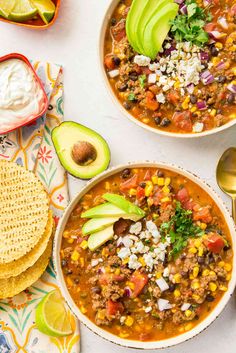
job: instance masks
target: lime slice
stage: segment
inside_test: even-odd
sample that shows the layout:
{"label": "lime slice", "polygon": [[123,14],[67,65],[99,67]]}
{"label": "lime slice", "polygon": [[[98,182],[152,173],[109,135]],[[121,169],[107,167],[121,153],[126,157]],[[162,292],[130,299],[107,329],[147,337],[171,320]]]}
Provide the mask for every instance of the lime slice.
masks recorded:
{"label": "lime slice", "polygon": [[41,301],[38,305],[36,309],[36,325],[39,331],[49,336],[57,337],[61,337],[70,335],[73,333],[72,328],[70,323],[69,314],[66,309],[64,301],[59,291],[55,290],[48,293]]}
{"label": "lime slice", "polygon": [[33,18],[37,13],[37,9],[33,6],[29,0],[16,0],[15,6],[13,8],[9,16],[9,20],[10,19],[17,22],[21,22],[26,21]]}
{"label": "lime slice", "polygon": [[9,1],[4,0],[0,0],[0,16],[2,16],[6,18],[8,18],[9,15],[15,5],[16,0],[7,0]]}
{"label": "lime slice", "polygon": [[46,25],[47,24],[52,20],[52,19],[55,13],[55,8],[56,10],[55,4],[50,0],[32,0],[33,5],[37,8],[40,16]]}

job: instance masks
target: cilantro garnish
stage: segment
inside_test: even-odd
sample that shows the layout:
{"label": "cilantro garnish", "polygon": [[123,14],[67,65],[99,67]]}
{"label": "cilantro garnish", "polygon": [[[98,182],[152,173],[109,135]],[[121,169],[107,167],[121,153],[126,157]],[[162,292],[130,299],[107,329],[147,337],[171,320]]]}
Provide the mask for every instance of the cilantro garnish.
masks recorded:
{"label": "cilantro garnish", "polygon": [[162,224],[160,229],[163,236],[170,235],[170,241],[172,245],[172,250],[170,254],[171,257],[177,257],[181,251],[185,248],[187,244],[188,238],[195,237],[201,237],[204,233],[200,227],[196,226],[193,222],[192,217],[191,219],[192,211],[190,210],[186,210],[182,207],[180,202],[176,201],[176,207],[174,216],[172,217],[170,221]]}
{"label": "cilantro garnish", "polygon": [[175,19],[171,21],[171,31],[174,35],[177,42],[187,41],[192,43],[198,46],[201,46],[207,42],[209,38],[208,33],[204,29],[205,24],[211,20],[211,15],[205,12],[205,9],[200,8],[197,4],[195,0],[187,0],[185,4],[186,4],[187,8],[187,14],[179,14]]}
{"label": "cilantro garnish", "polygon": [[128,96],[128,100],[131,101],[135,101],[136,99],[136,97],[134,93],[130,93]]}
{"label": "cilantro garnish", "polygon": [[140,75],[139,77],[139,81],[141,88],[144,88],[145,87],[146,75]]}

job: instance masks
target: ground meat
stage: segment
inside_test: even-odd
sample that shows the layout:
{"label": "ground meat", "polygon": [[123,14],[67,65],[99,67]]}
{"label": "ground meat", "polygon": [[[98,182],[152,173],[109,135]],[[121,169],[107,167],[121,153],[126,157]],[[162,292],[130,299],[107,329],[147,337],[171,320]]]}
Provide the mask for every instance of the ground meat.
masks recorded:
{"label": "ground meat", "polygon": [[157,287],[155,286],[152,293],[155,298],[160,298],[161,296],[161,292],[159,288],[160,287]]}
{"label": "ground meat", "polygon": [[111,301],[116,301],[124,295],[124,291],[119,285],[115,284],[113,284],[109,283],[108,285],[104,287],[102,291],[104,298],[113,300]]}
{"label": "ground meat", "polygon": [[125,27],[125,23],[126,23],[124,19],[122,19],[122,20],[118,22],[115,26],[111,27],[111,32],[114,39],[114,40],[118,42],[122,40],[126,35]]}
{"label": "ground meat", "polygon": [[184,321],[184,316],[183,312],[179,311],[176,311],[173,315],[173,323],[175,323],[177,325],[182,324]]}
{"label": "ground meat", "polygon": [[162,222],[167,222],[171,219],[174,214],[175,211],[174,210],[173,205],[169,204],[171,205],[168,205],[164,208],[160,208],[160,214],[159,221]]}

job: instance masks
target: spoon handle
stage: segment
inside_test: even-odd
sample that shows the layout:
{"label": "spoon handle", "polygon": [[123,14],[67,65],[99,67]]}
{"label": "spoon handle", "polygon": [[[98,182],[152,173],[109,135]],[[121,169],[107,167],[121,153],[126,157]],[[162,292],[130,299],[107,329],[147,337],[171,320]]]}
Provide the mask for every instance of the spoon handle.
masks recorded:
{"label": "spoon handle", "polygon": [[232,214],[235,224],[236,222],[236,198],[233,198],[232,201]]}

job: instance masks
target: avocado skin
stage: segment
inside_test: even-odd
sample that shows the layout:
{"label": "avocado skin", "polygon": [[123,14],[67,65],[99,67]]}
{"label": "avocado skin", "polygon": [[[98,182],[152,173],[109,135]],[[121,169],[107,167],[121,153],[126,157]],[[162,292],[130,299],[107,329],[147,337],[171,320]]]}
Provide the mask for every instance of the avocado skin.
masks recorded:
{"label": "avocado skin", "polygon": [[[54,147],[60,162],[64,169],[71,175],[77,178],[87,180],[92,178],[105,170],[109,167],[110,161],[111,156],[109,147],[107,143],[102,136],[93,130],[86,127],[78,123],[71,121],[67,121],[62,123],[58,126],[53,129],[51,136]],[[98,155],[95,161],[97,165],[93,162],[87,166],[80,166],[73,161],[70,151],[74,144],[80,140],[81,137],[83,141],[91,142],[91,138],[96,149],[99,145],[99,150]],[[101,161],[98,164],[98,158]]]}

